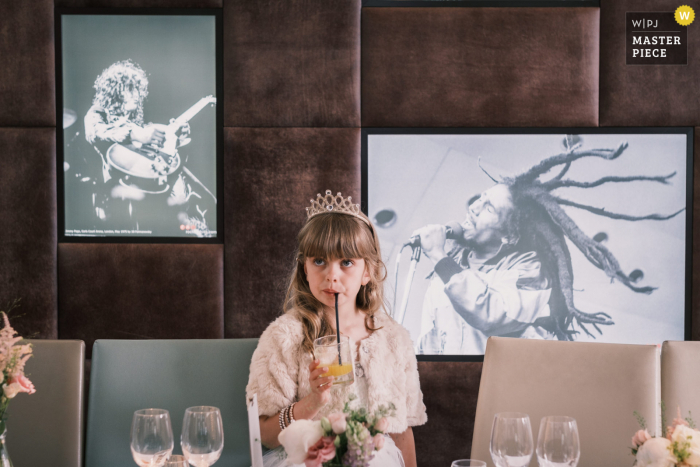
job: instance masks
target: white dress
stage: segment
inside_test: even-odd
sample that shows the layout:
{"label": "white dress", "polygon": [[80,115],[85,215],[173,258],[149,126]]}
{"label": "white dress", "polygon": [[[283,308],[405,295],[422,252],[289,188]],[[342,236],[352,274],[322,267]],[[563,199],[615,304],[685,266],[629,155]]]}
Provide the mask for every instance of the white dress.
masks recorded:
{"label": "white dress", "polygon": [[[385,442],[383,447],[380,451],[376,451],[374,457],[370,463],[370,467],[405,467],[404,461],[401,452],[390,436],[385,435]],[[360,364],[356,361],[355,366],[355,373],[354,392],[357,397],[351,404],[352,409],[357,409],[361,407],[367,407],[368,394],[367,381],[364,370]],[[282,446],[267,452],[263,457],[263,461],[264,467],[304,467],[304,464],[292,464],[287,462],[287,457],[283,447]]]}

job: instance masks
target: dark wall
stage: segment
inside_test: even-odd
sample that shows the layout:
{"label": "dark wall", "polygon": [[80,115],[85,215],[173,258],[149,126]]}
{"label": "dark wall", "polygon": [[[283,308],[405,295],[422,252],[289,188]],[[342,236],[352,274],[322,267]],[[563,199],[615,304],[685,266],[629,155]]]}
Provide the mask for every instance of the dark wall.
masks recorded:
{"label": "dark wall", "polygon": [[[256,337],[280,311],[297,232],[305,220],[304,208],[313,195],[328,188],[360,200],[360,127],[483,126],[700,126],[697,84],[700,80],[700,29],[689,26],[689,66],[625,66],[624,61],[624,15],[626,11],[672,11],[679,3],[666,0],[601,0],[601,8],[362,8],[360,0],[38,0],[27,2],[0,1],[0,216],[8,227],[0,230],[0,306],[15,297],[22,297],[21,313],[14,322],[21,334],[44,338],[82,338],[90,345],[96,338],[219,338]],[[224,204],[225,244],[209,246],[98,244],[57,244],[55,166],[54,6],[224,8]],[[481,363],[421,363],[419,367],[430,422],[414,431],[420,466],[440,466],[469,455]],[[698,324],[698,290],[693,291],[693,321]],[[692,277],[700,281],[700,257]],[[693,339],[700,339],[700,324],[694,325]],[[700,201],[693,208],[700,215]]]}

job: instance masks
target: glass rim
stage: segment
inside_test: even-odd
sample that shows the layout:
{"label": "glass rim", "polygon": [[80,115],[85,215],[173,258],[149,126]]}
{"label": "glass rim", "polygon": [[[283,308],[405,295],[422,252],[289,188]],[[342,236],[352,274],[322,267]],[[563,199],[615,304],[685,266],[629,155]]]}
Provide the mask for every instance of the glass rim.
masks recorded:
{"label": "glass rim", "polygon": [[494,419],[529,419],[529,415],[525,413],[517,412],[499,412],[494,415]]}
{"label": "glass rim", "polygon": [[[314,340],[313,345],[315,347],[334,347],[339,345],[337,341],[337,336],[334,334],[330,335],[321,337]],[[349,344],[350,343],[349,336],[343,335],[341,332],[340,337],[340,341],[341,339],[340,346],[347,342]],[[334,340],[330,343],[327,344],[319,342],[332,338]]]}
{"label": "glass rim", "polygon": [[193,406],[193,407],[186,408],[185,413],[215,413],[220,412],[220,409],[216,407],[210,406]]}
{"label": "glass rim", "polygon": [[165,409],[148,408],[146,409],[140,409],[135,411],[134,414],[135,418],[137,416],[141,417],[146,416],[169,416],[169,411]]}
{"label": "glass rim", "polygon": [[[468,462],[471,464],[477,462],[475,463],[480,463],[481,465],[486,466],[487,465],[485,461],[483,461],[476,459],[459,459],[452,461],[452,465],[456,464],[454,463]],[[472,466],[469,467],[477,467],[477,465],[476,464]]]}
{"label": "glass rim", "polygon": [[549,415],[551,416],[546,416],[542,417],[540,424],[549,423],[576,423],[576,419],[572,417],[568,416]]}

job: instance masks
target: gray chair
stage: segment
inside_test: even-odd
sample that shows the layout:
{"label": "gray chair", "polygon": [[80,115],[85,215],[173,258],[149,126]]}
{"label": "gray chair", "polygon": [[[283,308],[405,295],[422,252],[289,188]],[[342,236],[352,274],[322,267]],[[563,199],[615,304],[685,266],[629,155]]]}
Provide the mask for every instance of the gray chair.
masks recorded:
{"label": "gray chair", "polygon": [[40,466],[81,467],[83,447],[84,366],[85,348],[84,342],[79,340],[28,340],[33,346],[34,356],[28,361],[25,370],[27,375],[36,387],[37,392],[31,395],[19,394],[10,403],[7,414],[7,446],[10,458],[16,466]]}
{"label": "gray chair", "polygon": [[90,383],[86,443],[86,467],[135,466],[129,447],[131,422],[134,411],[144,408],[162,408],[170,412],[175,443],[174,453],[182,453],[179,442],[185,409],[192,406],[205,405],[218,407],[221,411],[224,430],[224,450],[217,465],[232,467],[250,467],[248,426],[245,393],[252,355],[257,345],[257,339],[220,339],[216,340],[99,340],[94,343]]}
{"label": "gray chair", "polygon": [[690,410],[696,423],[700,422],[700,397],[698,397],[698,389],[700,382],[700,342],[680,342],[668,341],[663,343],[661,358],[661,399],[666,407],[667,426],[676,417],[677,407],[680,407],[683,417],[687,417]]}
{"label": "gray chair", "polygon": [[[633,414],[635,410],[645,416],[653,432],[657,411],[656,372],[658,363],[656,346],[568,342],[499,338],[491,337],[487,344],[477,406],[471,458],[487,461],[487,465],[494,466],[488,449],[494,415],[499,412],[524,412],[530,416],[535,445],[541,418],[548,415],[565,415],[575,417],[579,428],[581,449],[580,467],[621,466],[631,465],[633,461],[629,451],[630,439],[639,428]],[[532,456],[531,466],[537,466],[536,454]]]}

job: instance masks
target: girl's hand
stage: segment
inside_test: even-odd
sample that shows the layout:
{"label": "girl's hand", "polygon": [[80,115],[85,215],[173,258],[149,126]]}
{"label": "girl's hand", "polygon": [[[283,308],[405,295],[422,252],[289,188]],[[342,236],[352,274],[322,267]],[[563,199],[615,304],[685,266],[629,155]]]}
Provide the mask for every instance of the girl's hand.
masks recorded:
{"label": "girl's hand", "polygon": [[309,366],[310,373],[309,380],[312,392],[309,396],[313,405],[313,409],[318,410],[330,402],[331,398],[330,390],[332,386],[333,376],[321,377],[322,374],[328,372],[328,367],[319,367],[320,360],[313,360]]}

